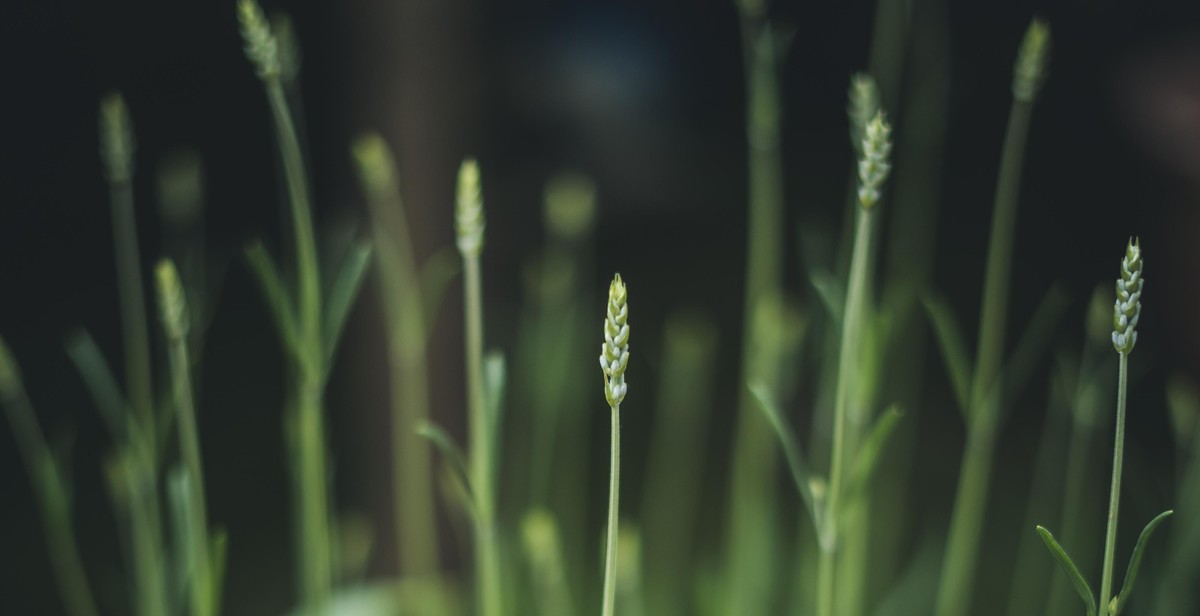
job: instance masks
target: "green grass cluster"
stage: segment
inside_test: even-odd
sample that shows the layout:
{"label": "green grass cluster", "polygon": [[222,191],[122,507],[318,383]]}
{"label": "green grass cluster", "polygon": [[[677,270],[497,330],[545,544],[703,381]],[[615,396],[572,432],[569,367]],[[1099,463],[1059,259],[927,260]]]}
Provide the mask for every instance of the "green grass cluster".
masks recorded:
{"label": "green grass cluster", "polygon": [[[456,242],[421,262],[414,244],[396,163],[383,137],[365,134],[350,147],[367,207],[369,236],[339,251],[319,249],[295,87],[301,56],[288,20],[268,20],[254,0],[236,6],[247,57],[261,81],[272,117],[287,207],[288,249],[275,256],[256,241],[243,254],[274,324],[287,374],[282,415],[294,513],[295,614],[666,615],[700,614],[857,616],[1073,613],[1072,588],[1088,614],[1195,613],[1200,561],[1200,393],[1185,380],[1173,380],[1167,397],[1180,456],[1177,529],[1136,597],[1131,594],[1153,532],[1173,511],[1154,516],[1135,541],[1121,588],[1114,587],[1129,377],[1144,284],[1141,244],[1129,241],[1113,295],[1101,287],[1087,312],[1083,349],[1054,349],[1051,398],[1025,520],[989,516],[993,467],[1012,454],[997,449],[1000,432],[1047,352],[1070,304],[1046,267],[1039,285],[1049,289],[1020,335],[1010,336],[1012,268],[1026,146],[1040,88],[1049,75],[1050,27],[1034,19],[1015,54],[1011,108],[998,170],[974,350],[948,301],[933,288],[931,249],[936,217],[937,188],[921,174],[940,165],[939,147],[914,147],[916,133],[945,134],[927,105],[944,105],[945,83],[901,101],[897,91],[906,71],[887,50],[945,39],[937,20],[893,20],[898,2],[883,2],[873,38],[872,71],[851,77],[847,110],[850,148],[855,153],[841,243],[823,255],[802,231],[807,298],[792,297],[784,280],[782,100],[777,74],[789,36],[770,22],[760,0],[736,3],[744,39],[748,194],[747,246],[740,367],[736,374],[717,373],[718,350],[731,341],[705,315],[678,311],[659,327],[638,320],[639,339],[661,340],[662,349],[638,349],[637,357],[657,358],[657,382],[639,382],[627,402],[631,311],[625,278],[614,276],[605,302],[589,282],[613,267],[593,236],[598,189],[582,176],[564,175],[546,185],[545,245],[527,269],[524,306],[511,327],[518,342],[509,354],[488,347],[483,275],[486,266],[484,169],[472,158],[460,166],[454,215]],[[71,334],[66,347],[112,439],[104,465],[122,549],[127,602],[102,606],[76,542],[69,458],[43,434],[12,351],[0,338],[0,399],[41,514],[55,580],[68,614],[209,615],[223,613],[227,545],[236,543],[209,514],[204,452],[195,393],[212,304],[199,224],[201,171],[194,157],[167,166],[160,189],[164,217],[177,229],[147,293],[134,219],[135,126],[120,96],[111,95],[100,106],[101,153],[111,196],[123,352],[119,372],[86,332]],[[351,308],[372,267],[381,293],[390,390],[391,483],[398,571],[368,580],[351,572],[353,534],[333,499],[326,388]],[[433,319],[455,276],[463,282],[463,381],[466,448],[432,419],[429,355]],[[949,517],[915,523],[903,513],[922,479],[909,473],[919,447],[962,448]],[[919,429],[925,347],[936,346],[964,430],[961,443],[929,443]],[[588,428],[602,393],[611,417],[607,515],[593,509]],[[980,580],[990,555],[985,530],[1000,524],[1041,540],[1050,556],[1020,546],[1008,579]],[[718,380],[738,388],[729,462],[710,465]],[[644,465],[621,467],[621,413],[652,415]],[[1116,390],[1110,491],[1103,540],[1089,479],[1110,470],[1095,448],[1108,443],[1109,393]],[[440,541],[443,523],[467,530],[453,546]],[[643,493],[621,495],[622,470]],[[471,568],[455,569],[454,547],[464,548]],[[643,284],[636,266],[626,272],[635,290]],[[997,585],[1011,588],[1005,601],[991,599]],[[599,341],[600,380],[590,360]],[[1098,594],[1087,583],[1098,563]]]}

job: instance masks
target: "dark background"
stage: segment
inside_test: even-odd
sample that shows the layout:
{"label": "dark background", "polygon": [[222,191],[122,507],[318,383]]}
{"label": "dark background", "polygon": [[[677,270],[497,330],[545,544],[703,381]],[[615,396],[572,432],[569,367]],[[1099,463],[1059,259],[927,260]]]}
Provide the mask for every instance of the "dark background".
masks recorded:
{"label": "dark background", "polygon": [[[292,13],[304,52],[302,85],[317,215],[321,222],[365,217],[346,148],[360,131],[378,128],[396,148],[419,254],[451,244],[454,173],[462,156],[477,155],[483,168],[488,216],[486,279],[488,346],[511,347],[522,265],[541,242],[541,190],[547,178],[564,169],[593,176],[599,188],[595,296],[599,307],[610,271],[621,271],[629,283],[645,350],[657,347],[656,325],[673,309],[693,305],[714,315],[721,326],[722,370],[736,371],[745,247],[745,145],[741,42],[731,2],[484,2],[351,0],[346,2],[267,2],[264,8]],[[208,250],[227,262],[206,356],[200,418],[213,519],[227,525],[233,540],[225,604],[231,614],[280,613],[292,597],[287,483],[280,440],[282,364],[269,320],[238,256],[242,243],[257,236],[279,245],[277,173],[266,99],[243,53],[232,2],[68,2],[7,2],[0,19],[0,328],[21,363],[28,388],[48,435],[73,437],[77,524],[84,556],[103,605],[119,601],[119,548],[99,464],[108,448],[99,420],[61,345],[63,334],[80,325],[91,331],[114,364],[121,353],[109,212],[96,139],[98,99],[113,88],[126,95],[138,138],[137,208],[146,272],[161,245],[153,175],[162,156],[181,147],[196,148],[205,160]],[[1075,299],[1061,336],[1077,341],[1082,307],[1094,285],[1115,278],[1126,237],[1141,236],[1149,280],[1136,360],[1143,371],[1130,406],[1130,446],[1169,466],[1169,433],[1158,393],[1171,370],[1199,375],[1200,176],[1200,11],[1193,2],[949,2],[950,91],[934,277],[968,327],[974,323],[1015,50],[1031,15],[1043,15],[1053,26],[1052,66],[1031,124],[1013,270],[1012,321],[1018,329],[1051,282],[1063,281]],[[850,73],[866,68],[874,2],[775,2],[771,15],[795,27],[795,39],[782,64],[789,288],[805,293],[793,228],[802,223],[837,230],[852,153],[846,139],[845,94]],[[339,507],[387,519],[386,393],[376,290],[369,284],[352,318],[328,396]],[[58,607],[28,482],[7,429],[0,429],[0,613],[53,613]],[[455,284],[442,308],[432,356],[435,418],[462,436],[460,295]],[[997,491],[1019,484],[1041,422],[1042,404],[1013,419],[999,450],[1020,461],[1015,469],[998,462]],[[930,408],[931,437],[949,439],[943,468],[928,489],[949,504],[962,433],[952,408]],[[735,391],[732,380],[720,392],[718,425],[731,426]],[[386,550],[372,562],[378,575],[395,570]],[[604,453],[604,415],[597,412],[597,461]],[[927,370],[931,387],[945,388],[939,369]]]}

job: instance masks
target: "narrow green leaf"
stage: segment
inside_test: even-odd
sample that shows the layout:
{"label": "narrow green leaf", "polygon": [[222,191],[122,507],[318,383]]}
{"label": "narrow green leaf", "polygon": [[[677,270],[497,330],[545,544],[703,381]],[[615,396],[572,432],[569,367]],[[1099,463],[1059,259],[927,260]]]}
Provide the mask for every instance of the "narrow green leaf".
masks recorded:
{"label": "narrow green leaf", "polygon": [[352,246],[344,260],[331,288],[324,311],[323,340],[323,348],[325,355],[325,364],[327,368],[333,364],[332,360],[351,308],[357,296],[373,251],[369,242],[359,241]]}
{"label": "narrow green leaf", "polygon": [[1071,580],[1077,592],[1086,605],[1088,616],[1097,616],[1097,604],[1092,590],[1074,563],[1048,530],[1039,524],[1036,529],[1043,542],[1051,554]]}
{"label": "narrow green leaf", "polygon": [[302,356],[293,308],[291,304],[292,300],[272,259],[260,242],[255,241],[246,247],[245,254],[248,266],[258,281],[265,300],[273,318],[286,354],[298,359]]}
{"label": "narrow green leaf", "polygon": [[483,361],[483,376],[485,391],[485,405],[491,424],[490,428],[494,434],[502,423],[502,418],[504,410],[504,400],[506,389],[507,371],[505,355],[500,351],[492,350],[485,354]]}
{"label": "narrow green leaf", "polygon": [[440,427],[428,421],[422,421],[415,430],[418,435],[429,440],[442,454],[453,473],[461,483],[466,494],[466,499],[473,515],[477,514],[474,491],[470,481],[470,477],[465,455],[450,435]]}
{"label": "narrow green leaf", "polygon": [[439,250],[429,257],[420,269],[419,276],[419,281],[426,331],[426,340],[430,337],[441,305],[451,282],[461,271],[461,256],[454,247],[446,247]]}
{"label": "narrow green leaf", "polygon": [[794,433],[782,415],[773,396],[762,383],[749,384],[749,389],[778,438],[794,482],[808,510],[818,536],[822,534],[823,521],[817,499],[812,490],[812,474],[805,462],[802,449]]}
{"label": "narrow green leaf", "polygon": [[960,326],[951,308],[944,298],[933,296],[927,296],[922,301],[933,329],[960,410],[965,416],[969,408],[970,376],[973,371],[972,361],[969,357]]}
{"label": "narrow green leaf", "polygon": [[881,455],[904,414],[899,404],[893,403],[877,418],[867,439],[863,444],[855,460],[846,484],[846,497],[848,501],[865,490],[876,468]]}
{"label": "narrow green leaf", "polygon": [[824,268],[809,268],[808,274],[809,280],[815,291],[822,305],[827,312],[829,318],[836,328],[840,329],[843,314],[844,294],[844,287],[834,274]]}
{"label": "narrow green leaf", "polygon": [[1124,608],[1133,590],[1134,584],[1146,546],[1152,533],[1161,522],[1173,514],[1174,510],[1167,510],[1158,515],[1147,524],[1141,533],[1131,556],[1123,584],[1117,598],[1116,609],[1113,614],[1117,614]]}
{"label": "narrow green leaf", "polygon": [[174,572],[173,579],[174,585],[171,601],[177,613],[184,613],[191,586],[196,577],[193,573],[195,557],[190,539],[194,521],[191,515],[191,492],[189,487],[190,477],[183,468],[176,466],[168,472],[167,481],[168,499],[174,548]]}
{"label": "narrow green leaf", "polygon": [[223,595],[224,577],[226,571],[228,551],[228,532],[223,528],[217,527],[210,533],[211,537],[210,564],[212,571],[211,579],[212,585],[212,599],[211,603],[216,611],[220,614],[221,599]]}
{"label": "narrow green leaf", "polygon": [[84,383],[115,443],[127,443],[127,438],[125,417],[129,414],[128,403],[124,397],[111,369],[95,341],[86,330],[80,329],[66,336],[64,344],[66,352],[83,379]]}

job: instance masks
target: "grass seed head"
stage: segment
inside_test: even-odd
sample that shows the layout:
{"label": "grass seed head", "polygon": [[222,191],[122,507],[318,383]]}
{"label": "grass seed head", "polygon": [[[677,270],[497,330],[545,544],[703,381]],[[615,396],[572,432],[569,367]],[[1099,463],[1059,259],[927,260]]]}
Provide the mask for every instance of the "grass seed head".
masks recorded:
{"label": "grass seed head", "polygon": [[128,183],[132,178],[134,163],[135,142],[127,106],[120,93],[111,92],[100,103],[100,133],[101,157],[105,167],[106,177],[110,183]]}
{"label": "grass seed head", "polygon": [[479,166],[474,158],[467,158],[461,165],[458,177],[457,204],[456,213],[457,245],[460,252],[464,257],[476,257],[482,252],[485,224]]}
{"label": "grass seed head", "polygon": [[859,179],[858,199],[862,207],[870,209],[878,202],[882,186],[891,171],[889,159],[892,146],[890,139],[891,127],[886,120],[884,112],[880,109],[866,126],[862,141],[861,154],[858,167]]}
{"label": "grass seed head", "polygon": [[605,384],[605,396],[611,408],[621,404],[627,392],[627,387],[624,376],[629,358],[629,330],[628,323],[627,290],[620,274],[616,274],[609,288],[606,318],[604,324],[604,341],[600,358]]}
{"label": "grass seed head", "polygon": [[857,73],[852,76],[848,94],[848,105],[847,112],[850,123],[850,132],[851,142],[858,156],[862,155],[863,138],[868,124],[880,109],[880,96],[875,80],[871,75],[864,73]]}
{"label": "grass seed head", "polygon": [[595,184],[585,176],[573,173],[564,173],[553,178],[547,183],[544,193],[544,218],[547,229],[555,236],[568,241],[574,241],[586,235],[593,225],[595,217],[596,189]]}
{"label": "grass seed head", "polygon": [[1013,93],[1016,99],[1023,102],[1032,102],[1036,96],[1045,77],[1051,42],[1050,27],[1045,21],[1035,18],[1030,24],[1023,39],[1014,68]]}
{"label": "grass seed head", "polygon": [[1136,326],[1140,315],[1140,299],[1144,282],[1142,275],[1143,261],[1140,250],[1140,244],[1138,238],[1131,238],[1127,246],[1126,253],[1121,265],[1121,274],[1116,283],[1116,300],[1114,304],[1112,341],[1115,349],[1122,354],[1129,354],[1133,349],[1137,340]]}
{"label": "grass seed head", "polygon": [[390,190],[395,180],[394,167],[394,159],[384,139],[376,133],[371,133],[360,136],[352,145],[352,152],[359,177],[363,185],[370,191],[377,194]]}
{"label": "grass seed head", "polygon": [[282,69],[278,43],[260,6],[255,0],[238,0],[238,16],[245,45],[245,53],[254,65],[260,78],[264,80],[280,79]]}
{"label": "grass seed head", "polygon": [[181,340],[187,335],[189,324],[186,300],[178,272],[173,262],[168,259],[162,259],[156,267],[156,279],[161,317],[167,337],[172,340]]}
{"label": "grass seed head", "polygon": [[285,84],[292,84],[298,79],[300,71],[302,58],[299,43],[291,17],[283,12],[273,12],[270,18],[270,29],[275,38],[280,71],[280,79]]}

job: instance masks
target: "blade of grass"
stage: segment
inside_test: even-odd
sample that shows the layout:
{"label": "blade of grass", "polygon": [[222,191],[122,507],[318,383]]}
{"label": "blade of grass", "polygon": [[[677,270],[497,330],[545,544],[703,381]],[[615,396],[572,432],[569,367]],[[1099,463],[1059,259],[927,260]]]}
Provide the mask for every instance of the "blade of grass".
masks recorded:
{"label": "blade of grass", "polygon": [[325,304],[323,334],[324,363],[327,369],[331,364],[351,308],[357,296],[366,272],[370,263],[373,250],[371,244],[365,241],[357,241],[350,249],[334,281]]}
{"label": "blade of grass", "polygon": [[1114,615],[1120,612],[1126,605],[1133,590],[1135,581],[1146,546],[1153,532],[1162,521],[1173,514],[1174,510],[1167,510],[1157,516],[1146,525],[1140,535],[1131,556],[1123,584],[1118,596],[1116,609]]}
{"label": "blade of grass", "polygon": [[1039,525],[1035,529],[1053,557],[1072,582],[1078,594],[1085,604],[1088,616],[1097,616],[1097,607],[1095,597],[1090,587],[1074,563],[1048,530]]}
{"label": "blade of grass", "polygon": [[928,296],[923,303],[941,352],[944,365],[947,371],[959,410],[963,413],[965,420],[970,401],[970,381],[973,370],[972,363],[968,355],[961,328],[948,303],[941,297]]}

